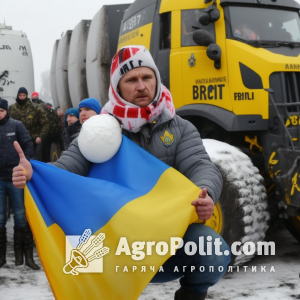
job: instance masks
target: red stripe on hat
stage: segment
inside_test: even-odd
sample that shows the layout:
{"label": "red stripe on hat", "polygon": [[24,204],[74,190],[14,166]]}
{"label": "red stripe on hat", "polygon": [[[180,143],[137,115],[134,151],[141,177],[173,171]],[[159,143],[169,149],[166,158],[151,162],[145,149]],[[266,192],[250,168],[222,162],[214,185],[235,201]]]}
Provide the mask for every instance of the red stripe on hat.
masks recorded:
{"label": "red stripe on hat", "polygon": [[141,110],[141,117],[144,119],[149,120],[149,116],[151,113],[151,111],[149,107],[142,107]]}
{"label": "red stripe on hat", "polygon": [[130,50],[131,49],[128,48],[124,49],[124,50],[122,54],[122,62],[124,62],[130,58],[131,58],[131,55]]}
{"label": "red stripe on hat", "polygon": [[112,62],[111,73],[111,77],[117,68],[118,68],[119,64],[118,59],[119,55],[119,51],[114,57]]}
{"label": "red stripe on hat", "polygon": [[133,56],[134,55],[141,49],[137,48],[131,48]]}
{"label": "red stripe on hat", "polygon": [[125,107],[123,107],[116,105],[113,110],[113,114],[117,116],[117,117],[124,118],[125,116]]}
{"label": "red stripe on hat", "polygon": [[138,108],[128,108],[127,113],[127,117],[130,118],[138,118],[138,114],[139,110]]}

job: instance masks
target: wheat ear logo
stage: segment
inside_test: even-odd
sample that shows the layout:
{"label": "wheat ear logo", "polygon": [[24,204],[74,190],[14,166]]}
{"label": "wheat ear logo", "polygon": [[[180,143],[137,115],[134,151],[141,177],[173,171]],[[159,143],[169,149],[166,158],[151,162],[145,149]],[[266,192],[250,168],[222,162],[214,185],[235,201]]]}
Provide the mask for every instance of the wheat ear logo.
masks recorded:
{"label": "wheat ear logo", "polygon": [[[79,238],[79,242],[78,240],[78,236],[66,236],[66,254],[69,253],[69,260],[64,266],[63,270],[64,274],[77,275],[80,273],[87,273],[92,272],[103,273],[103,256],[109,253],[109,247],[103,247],[103,242],[105,238],[105,234],[101,233],[96,236],[91,236],[91,229],[86,229],[83,234]],[[78,242],[75,248],[72,247],[72,243],[74,243],[74,240]],[[100,260],[98,264],[91,264],[96,260]],[[81,268],[81,270],[76,270],[77,268]],[[94,250],[92,254],[92,250]]]}

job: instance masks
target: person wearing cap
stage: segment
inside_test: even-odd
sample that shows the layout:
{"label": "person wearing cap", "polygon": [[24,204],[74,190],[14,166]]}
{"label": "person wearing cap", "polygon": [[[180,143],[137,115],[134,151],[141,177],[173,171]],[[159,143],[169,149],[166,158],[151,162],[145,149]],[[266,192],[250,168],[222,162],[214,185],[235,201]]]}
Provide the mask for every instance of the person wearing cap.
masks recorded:
{"label": "person wearing cap", "polygon": [[26,265],[35,270],[40,268],[33,262],[33,238],[25,215],[24,196],[24,190],[16,189],[12,183],[12,169],[19,164],[19,157],[13,145],[14,141],[18,141],[18,142],[24,150],[25,157],[29,160],[33,157],[33,142],[28,132],[22,123],[22,122],[12,119],[8,112],[8,104],[7,100],[0,98],[0,183],[0,268],[6,263],[6,223],[7,219],[6,215],[7,197],[8,195],[11,201],[14,213],[14,241],[15,263],[16,266],[23,264],[23,251],[25,254]]}
{"label": "person wearing cap", "polygon": [[[159,71],[149,51],[143,46],[127,46],[119,50],[113,59],[111,67],[111,80],[109,92],[109,100],[103,108],[101,113],[108,113],[114,115],[122,124],[123,134],[154,156],[180,172],[201,189],[200,196],[191,203],[194,207],[200,221],[206,221],[212,216],[215,204],[220,196],[222,188],[222,175],[215,165],[211,162],[196,128],[188,121],[183,119],[176,115],[170,91],[162,85]],[[216,283],[226,272],[230,259],[230,249],[222,237],[203,223],[191,223],[183,237],[184,243],[191,242],[198,244],[201,236],[204,241],[203,246],[205,252],[208,247],[206,240],[220,241],[220,249],[215,248],[216,244],[212,241],[212,255],[201,256],[198,252],[192,255],[187,255],[183,247],[177,250],[176,254],[169,258],[163,265],[164,271],[156,273],[151,282],[165,282],[180,278],[181,287],[175,292],[175,300],[205,300],[208,288]],[[53,165],[85,177],[89,171],[91,164],[80,152],[77,139],[75,139],[64,153]],[[32,169],[30,163],[23,158],[19,166],[14,169],[13,181],[16,187],[22,188],[32,175]],[[16,149],[21,157],[23,157],[21,148],[16,144]],[[215,255],[218,249],[224,255]],[[204,267],[204,271],[200,272],[199,267]],[[176,266],[180,272],[174,271]],[[22,169],[27,169],[27,175]]]}
{"label": "person wearing cap", "polygon": [[36,104],[32,103],[28,97],[28,93],[27,88],[21,87],[18,92],[15,104],[9,106],[9,113],[11,117],[22,122],[30,134],[31,137],[34,144],[34,159],[38,160],[42,160],[42,142],[47,138],[49,127],[48,121],[46,113],[43,108]]}
{"label": "person wearing cap", "polygon": [[31,95],[32,102],[38,104],[39,104],[46,103],[40,99],[39,98],[39,93],[37,92],[33,92]]}
{"label": "person wearing cap", "polygon": [[81,124],[79,120],[79,113],[78,109],[74,108],[71,108],[66,111],[64,118],[64,122],[65,126],[63,131],[62,133],[62,137],[64,150],[67,150],[71,142],[78,136],[81,129]]}
{"label": "person wearing cap", "polygon": [[98,100],[94,98],[89,98],[82,100],[79,104],[78,108],[80,123],[82,124],[91,117],[95,115],[100,114],[101,110],[101,106]]}
{"label": "person wearing cap", "polygon": [[55,113],[51,103],[45,102],[39,98],[39,94],[38,92],[34,92],[31,94],[31,98],[33,103],[41,105],[46,111],[51,110],[52,110],[54,114]]}

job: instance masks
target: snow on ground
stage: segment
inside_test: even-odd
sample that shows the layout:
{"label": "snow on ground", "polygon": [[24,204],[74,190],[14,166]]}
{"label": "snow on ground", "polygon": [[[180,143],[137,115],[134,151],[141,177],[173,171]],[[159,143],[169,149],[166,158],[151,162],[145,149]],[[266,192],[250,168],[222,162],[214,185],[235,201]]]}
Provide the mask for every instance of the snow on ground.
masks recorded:
{"label": "snow on ground", "polygon": [[[250,270],[252,266],[257,266],[258,272],[254,273],[250,271],[244,272],[244,268],[240,267],[240,272],[227,273],[215,286],[210,289],[208,294],[207,299],[223,300],[285,300],[300,299],[300,281],[299,277],[300,269],[300,245],[289,233],[281,224],[277,229],[267,235],[267,240],[276,242],[276,256],[257,256],[246,265]],[[13,233],[13,223],[10,219],[8,222],[8,243],[7,264],[0,269],[0,300],[30,300],[34,299],[45,300],[54,300],[53,296],[45,275],[43,271],[33,271],[26,266],[14,267],[14,261],[12,237]],[[175,291],[179,288],[178,280],[163,284],[149,284],[138,300],[173,300]],[[266,273],[260,273],[261,266],[266,266]],[[35,250],[35,261],[41,266]],[[275,273],[270,273],[270,270],[273,265],[275,269]],[[133,300],[129,299],[124,298],[124,300]]]}
{"label": "snow on ground", "polygon": [[13,237],[13,220],[12,218],[8,221],[7,228],[7,262],[0,270],[0,300],[23,300],[27,299],[54,300],[52,292],[44,272],[43,273],[42,267],[37,254],[36,248],[34,248],[34,259],[37,264],[42,268],[38,271],[33,271],[28,267],[24,265],[16,267],[14,264]]}
{"label": "snow on ground", "polygon": [[[256,265],[258,270],[262,266],[266,266],[266,273],[247,271],[246,274],[241,266],[239,272],[227,273],[216,285],[209,289],[207,299],[224,300],[277,300],[300,299],[300,281],[299,277],[300,269],[300,245],[289,233],[282,225],[267,236],[266,240],[275,242],[276,246],[276,256],[265,256],[259,257],[257,256],[245,265],[250,269]],[[172,300],[174,293],[179,287],[178,281],[174,281],[169,283],[150,285],[145,289],[139,300]],[[270,270],[273,265],[275,269],[275,273],[270,273]]]}

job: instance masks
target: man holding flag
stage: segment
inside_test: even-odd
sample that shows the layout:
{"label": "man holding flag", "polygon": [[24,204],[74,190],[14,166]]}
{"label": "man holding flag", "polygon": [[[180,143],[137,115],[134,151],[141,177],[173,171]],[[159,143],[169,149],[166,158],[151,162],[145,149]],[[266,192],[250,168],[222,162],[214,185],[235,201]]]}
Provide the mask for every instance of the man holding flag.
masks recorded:
{"label": "man holding flag", "polygon": [[[121,122],[123,134],[135,143],[157,158],[181,173],[202,190],[199,197],[192,202],[199,219],[205,221],[212,217],[214,206],[220,195],[222,187],[222,177],[218,169],[214,166],[205,150],[198,131],[192,124],[176,115],[171,95],[168,89],[161,84],[160,74],[148,50],[142,46],[128,46],[119,50],[113,59],[111,69],[111,83],[109,93],[109,101],[103,108],[102,113],[108,113],[113,115]],[[163,265],[165,271],[161,273],[156,273],[151,282],[163,282],[180,278],[181,288],[175,293],[175,300],[205,300],[208,288],[216,283],[224,274],[230,261],[229,248],[224,240],[210,228],[201,223],[193,223],[187,229],[183,238],[184,243],[191,242],[199,243],[200,236],[204,238],[204,249],[207,250],[207,241],[219,239],[221,243],[221,255],[216,253],[215,244],[211,245],[213,254],[201,255],[197,252],[193,255],[186,255],[186,247],[178,249],[175,255],[171,256]],[[82,156],[78,146],[77,138],[53,165],[57,167],[82,176],[87,176],[92,164]],[[30,163],[26,160],[20,147],[15,145],[20,157],[20,164],[13,170],[13,182],[16,187],[23,188],[32,175],[32,169]],[[197,271],[203,265],[205,272],[194,271],[190,266],[195,266]],[[170,202],[169,213],[173,215],[172,202]],[[174,266],[179,268],[181,272],[174,272]],[[211,272],[209,267],[214,267],[215,271]],[[216,270],[221,266],[222,272]],[[181,213],[176,211],[176,216]],[[26,175],[23,169],[27,170]]]}

